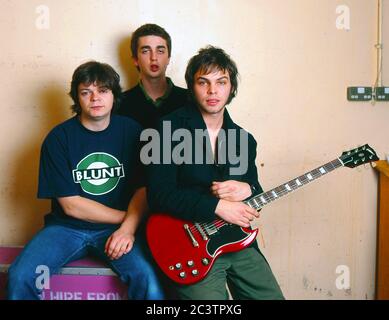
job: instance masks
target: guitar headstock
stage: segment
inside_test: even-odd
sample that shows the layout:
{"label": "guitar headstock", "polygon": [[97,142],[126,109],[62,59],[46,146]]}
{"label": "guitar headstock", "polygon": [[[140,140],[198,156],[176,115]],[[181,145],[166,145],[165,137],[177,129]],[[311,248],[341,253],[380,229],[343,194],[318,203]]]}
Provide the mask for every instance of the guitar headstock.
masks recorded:
{"label": "guitar headstock", "polygon": [[357,167],[357,166],[371,162],[380,160],[379,159],[375,151],[367,144],[365,144],[365,145],[358,148],[353,149],[349,151],[343,152],[340,158],[339,159],[343,162],[344,166],[351,168]]}

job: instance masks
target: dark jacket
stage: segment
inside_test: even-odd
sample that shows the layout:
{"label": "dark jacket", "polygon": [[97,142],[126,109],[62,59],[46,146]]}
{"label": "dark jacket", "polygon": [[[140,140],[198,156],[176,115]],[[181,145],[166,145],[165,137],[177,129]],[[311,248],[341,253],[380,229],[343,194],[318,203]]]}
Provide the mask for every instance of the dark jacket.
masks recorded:
{"label": "dark jacket", "polygon": [[[221,163],[195,164],[195,158],[199,151],[195,146],[200,142],[192,140],[188,147],[192,150],[192,164],[152,164],[148,166],[148,186],[147,193],[149,206],[153,212],[166,212],[182,219],[193,221],[210,221],[216,219],[215,210],[219,200],[209,192],[213,181],[237,180],[248,183],[256,188],[258,194],[263,191],[258,182],[257,169],[255,164],[256,152],[256,142],[252,135],[248,133],[248,170],[243,174],[236,175],[231,173],[230,168],[239,167],[239,163],[234,165],[225,155],[229,153],[224,153],[225,164]],[[171,121],[171,131],[182,128],[188,129],[192,137],[195,137],[195,129],[206,129],[205,123],[197,107],[189,104],[164,117],[160,120],[158,128],[161,138],[161,155],[164,151],[168,155],[170,151],[167,141],[163,141],[164,134],[163,129],[163,121]],[[225,111],[223,125],[226,133],[228,129],[243,129],[232,121],[226,109]],[[223,144],[228,145],[228,135],[224,138],[219,135],[218,144],[219,153],[218,157],[219,161],[222,156]],[[234,145],[239,152],[241,143],[239,137]],[[176,141],[170,146],[174,154],[175,147],[181,143]],[[204,157],[207,154],[203,148]]]}
{"label": "dark jacket", "polygon": [[144,128],[155,128],[160,118],[177,109],[185,105],[187,101],[187,90],[173,85],[170,93],[166,99],[164,99],[160,106],[156,107],[153,102],[146,98],[139,84],[131,89],[123,93],[121,99],[120,106],[117,113],[121,115],[133,118]]}

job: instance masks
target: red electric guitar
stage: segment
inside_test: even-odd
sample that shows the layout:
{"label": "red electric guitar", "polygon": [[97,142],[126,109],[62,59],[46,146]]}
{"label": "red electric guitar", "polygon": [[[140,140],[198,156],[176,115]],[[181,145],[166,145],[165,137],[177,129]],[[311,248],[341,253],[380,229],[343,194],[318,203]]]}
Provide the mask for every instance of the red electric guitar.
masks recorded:
{"label": "red electric guitar", "polygon": [[[259,229],[245,228],[230,224],[221,219],[208,222],[192,222],[179,219],[164,213],[150,215],[147,226],[147,240],[153,256],[162,271],[172,280],[178,283],[187,285],[195,283],[206,277],[217,257],[225,253],[239,251],[250,245],[256,238]],[[246,200],[245,203],[259,211],[264,206],[332,171],[343,166],[352,168],[370,162],[379,160],[374,150],[366,144],[362,147],[345,152],[338,158],[303,175],[289,181],[275,188]]]}

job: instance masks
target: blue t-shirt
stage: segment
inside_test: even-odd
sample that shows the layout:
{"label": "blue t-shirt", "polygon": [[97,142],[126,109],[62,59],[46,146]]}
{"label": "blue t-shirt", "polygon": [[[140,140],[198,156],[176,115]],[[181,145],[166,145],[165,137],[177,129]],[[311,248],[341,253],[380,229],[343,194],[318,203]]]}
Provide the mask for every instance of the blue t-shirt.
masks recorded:
{"label": "blue t-shirt", "polygon": [[45,221],[67,224],[77,227],[93,229],[116,227],[116,225],[108,224],[93,223],[74,218],[66,215],[58,201],[57,197],[79,196],[94,200],[111,208],[121,210],[127,210],[128,204],[135,190],[141,184],[139,154],[139,138],[141,131],[141,126],[131,119],[113,114],[109,126],[103,131],[90,131],[82,125],[76,116],[64,122],[52,129],[45,139],[41,149],[41,154],[39,175],[38,198],[47,198],[52,199],[52,210]]}

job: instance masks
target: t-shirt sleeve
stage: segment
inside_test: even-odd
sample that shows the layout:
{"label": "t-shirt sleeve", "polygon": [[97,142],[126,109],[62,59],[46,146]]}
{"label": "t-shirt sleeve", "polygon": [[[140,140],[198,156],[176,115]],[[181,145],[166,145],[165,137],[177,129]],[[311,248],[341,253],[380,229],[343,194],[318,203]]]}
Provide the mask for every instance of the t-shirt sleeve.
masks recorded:
{"label": "t-shirt sleeve", "polygon": [[69,196],[79,195],[79,189],[73,179],[70,161],[67,156],[68,153],[65,139],[60,139],[60,136],[51,132],[46,138],[41,148],[39,172],[38,198],[53,198]]}

